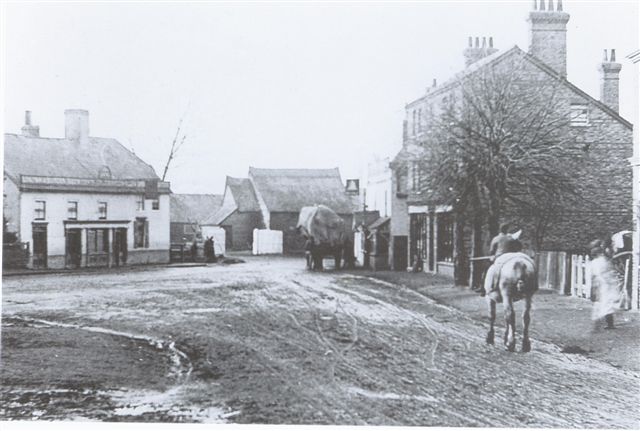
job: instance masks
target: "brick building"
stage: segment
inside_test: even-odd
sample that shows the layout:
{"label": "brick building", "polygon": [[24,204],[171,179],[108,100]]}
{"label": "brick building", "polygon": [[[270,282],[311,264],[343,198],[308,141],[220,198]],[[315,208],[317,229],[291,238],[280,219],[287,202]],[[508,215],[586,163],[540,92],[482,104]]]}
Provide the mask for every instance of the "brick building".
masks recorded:
{"label": "brick building", "polygon": [[[422,183],[428,173],[421,171],[420,160],[428,156],[430,150],[427,137],[429,132],[428,113],[437,112],[447,98],[455,97],[464,79],[491,69],[498,69],[508,72],[517,68],[523,86],[538,82],[551,82],[557,90],[557,115],[566,118],[566,124],[561,131],[569,142],[583,149],[567,169],[572,169],[579,184],[579,193],[590,201],[564,208],[554,216],[540,246],[542,250],[581,250],[592,238],[609,236],[613,233],[631,227],[631,173],[627,160],[632,154],[632,124],[618,114],[618,77],[621,67],[615,60],[615,50],[606,51],[604,61],[600,64],[601,80],[600,100],[595,99],[574,85],[566,78],[566,30],[569,14],[562,10],[562,1],[554,11],[553,2],[540,1],[540,7],[530,12],[530,46],[527,52],[515,46],[501,52],[494,48],[492,39],[471,39],[464,52],[466,68],[444,83],[430,87],[423,96],[407,104],[403,135],[403,147],[392,161],[393,183],[391,235],[392,239],[390,260],[396,269],[403,269],[418,256],[425,262],[425,271],[454,274],[454,263],[462,254],[470,255],[472,235],[468,228],[459,233],[451,206],[430,202],[422,194]],[[503,214],[503,221],[515,222],[524,229],[526,239],[530,241],[534,228],[527,215],[518,208],[508,208]],[[485,245],[489,239],[484,225],[481,240]],[[464,236],[465,242],[457,241],[459,235]]]}
{"label": "brick building", "polygon": [[89,266],[117,266],[127,264],[169,262],[169,183],[160,181],[152,167],[144,162],[114,139],[89,137],[89,113],[84,110],[65,110],[65,138],[48,138],[40,136],[39,127],[31,124],[31,116],[28,110],[22,134],[4,134],[4,216],[7,220],[7,229],[16,234],[18,241],[28,244],[30,251],[28,266],[35,268],[73,268]]}

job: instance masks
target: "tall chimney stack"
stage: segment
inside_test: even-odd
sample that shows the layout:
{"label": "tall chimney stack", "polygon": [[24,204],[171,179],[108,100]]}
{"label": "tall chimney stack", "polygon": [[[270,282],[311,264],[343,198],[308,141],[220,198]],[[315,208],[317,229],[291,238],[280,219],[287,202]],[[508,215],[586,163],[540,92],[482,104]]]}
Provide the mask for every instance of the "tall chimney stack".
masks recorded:
{"label": "tall chimney stack", "polygon": [[557,5],[554,11],[553,0],[548,0],[548,8],[546,5],[546,0],[539,0],[539,4],[534,0],[534,9],[530,12],[528,20],[530,24],[530,40],[529,53],[541,60],[556,71],[562,76],[566,77],[567,73],[566,27],[570,17],[568,13],[563,12],[562,1],[558,0]]}
{"label": "tall chimney stack", "polygon": [[619,109],[619,76],[622,66],[620,63],[615,62],[615,49],[611,49],[609,57],[607,60],[607,50],[604,51],[604,59],[599,68],[601,76],[600,95],[600,101],[618,113]]}
{"label": "tall chimney stack", "polygon": [[39,126],[35,126],[31,124],[31,111],[26,110],[28,111],[25,111],[25,124],[21,129],[23,137],[24,136],[35,137],[39,137]]}
{"label": "tall chimney stack", "polygon": [[71,140],[81,143],[86,142],[89,137],[89,113],[87,110],[79,109],[67,109],[65,112],[65,138]]}
{"label": "tall chimney stack", "polygon": [[498,51],[498,50],[493,47],[493,37],[489,37],[489,42],[487,46],[487,38],[482,36],[482,43],[480,46],[480,38],[478,37],[475,38],[475,46],[473,46],[473,37],[468,37],[468,46],[463,52],[465,59],[465,66],[469,66],[479,60]]}

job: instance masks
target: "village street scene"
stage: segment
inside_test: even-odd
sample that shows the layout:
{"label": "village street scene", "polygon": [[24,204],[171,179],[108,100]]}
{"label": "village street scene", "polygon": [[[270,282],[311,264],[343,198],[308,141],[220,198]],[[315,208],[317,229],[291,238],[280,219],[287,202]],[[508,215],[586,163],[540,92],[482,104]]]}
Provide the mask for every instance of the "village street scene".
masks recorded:
{"label": "village street scene", "polygon": [[[3,4],[5,63],[2,288],[0,339],[0,421],[167,423],[639,429],[640,425],[640,149],[637,132],[640,49],[637,2],[597,3],[538,0],[525,2],[457,4],[431,2],[325,5],[313,3],[97,3]],[[143,19],[143,33],[128,28]]]}

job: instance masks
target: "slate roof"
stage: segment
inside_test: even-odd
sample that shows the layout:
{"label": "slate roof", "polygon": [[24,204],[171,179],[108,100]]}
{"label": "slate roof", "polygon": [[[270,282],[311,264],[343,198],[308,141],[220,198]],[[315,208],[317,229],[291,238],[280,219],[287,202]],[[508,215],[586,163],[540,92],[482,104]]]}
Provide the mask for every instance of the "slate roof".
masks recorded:
{"label": "slate roof", "polygon": [[200,223],[209,218],[219,210],[222,204],[223,195],[205,194],[170,194],[170,221],[181,223]]}
{"label": "slate roof", "polygon": [[230,192],[236,205],[232,206],[225,195],[222,200],[221,204],[216,212],[209,217],[203,220],[201,224],[212,225],[218,225],[237,210],[241,212],[260,212],[260,207],[253,186],[248,178],[237,178],[226,176],[225,194]]}
{"label": "slate roof", "polygon": [[115,180],[128,179],[158,179],[154,169],[123,146],[116,139],[91,137],[86,142],[79,142],[62,138],[48,138],[24,136],[15,134],[4,134],[4,172],[18,184],[21,175],[41,176],[45,177],[104,178],[105,165],[110,173],[110,178]]}
{"label": "slate roof", "polygon": [[251,181],[247,178],[239,178],[227,177],[226,184],[229,188],[238,207],[238,210],[242,212],[247,212],[260,211],[260,207]]}
{"label": "slate roof", "polygon": [[512,47],[504,51],[499,51],[485,57],[473,63],[443,83],[434,88],[430,88],[427,94],[407,104],[407,107],[419,102],[433,97],[449,90],[460,82],[464,78],[485,67],[499,62],[516,55],[534,65],[546,73],[551,77],[561,82],[567,87],[575,93],[585,98],[592,104],[606,112],[628,128],[633,128],[632,124],[617,112],[602,102],[591,96],[567,80],[555,70],[533,55],[522,50],[517,45],[513,45]]}
{"label": "slate roof", "polygon": [[269,212],[293,212],[298,213],[302,207],[323,204],[340,214],[351,214],[355,208],[355,200],[345,193],[345,187],[340,176],[339,169],[269,169],[249,168],[249,174],[257,193],[263,200]]}

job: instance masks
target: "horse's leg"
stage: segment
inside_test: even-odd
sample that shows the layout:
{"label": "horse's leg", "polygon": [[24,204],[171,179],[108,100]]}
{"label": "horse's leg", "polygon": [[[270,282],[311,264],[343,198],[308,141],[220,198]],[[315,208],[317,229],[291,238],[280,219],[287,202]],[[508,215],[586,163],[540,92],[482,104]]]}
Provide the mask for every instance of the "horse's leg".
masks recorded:
{"label": "horse's leg", "polygon": [[508,351],[515,351],[515,315],[513,306],[513,302],[511,296],[506,292],[505,288],[502,293],[503,293],[504,308],[505,318],[505,327],[504,344]]}
{"label": "horse's leg", "polygon": [[487,334],[486,339],[486,344],[494,344],[494,326],[496,315],[496,302],[493,300],[487,297],[487,300],[489,307],[490,328]]}
{"label": "horse's leg", "polygon": [[528,295],[524,298],[525,304],[525,308],[523,314],[523,331],[522,352],[529,352],[531,349],[529,335],[530,313],[532,301],[532,295]]}

